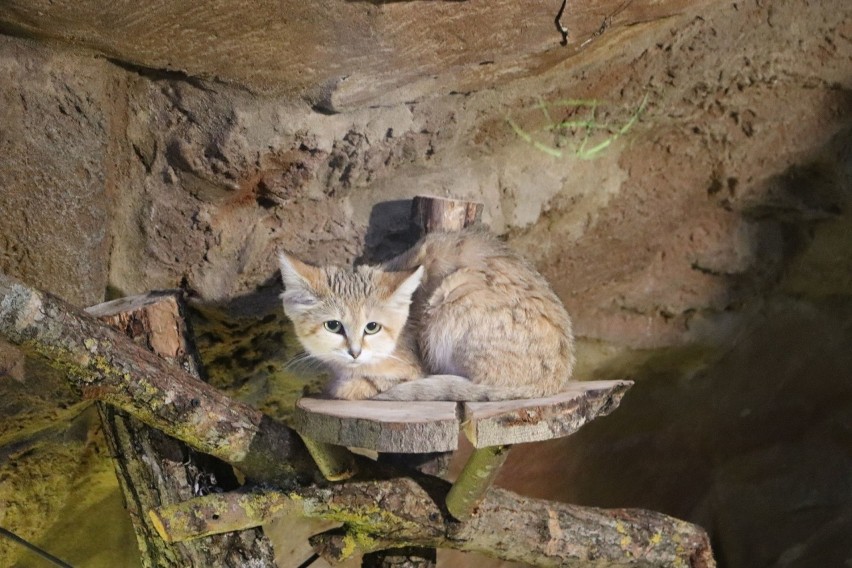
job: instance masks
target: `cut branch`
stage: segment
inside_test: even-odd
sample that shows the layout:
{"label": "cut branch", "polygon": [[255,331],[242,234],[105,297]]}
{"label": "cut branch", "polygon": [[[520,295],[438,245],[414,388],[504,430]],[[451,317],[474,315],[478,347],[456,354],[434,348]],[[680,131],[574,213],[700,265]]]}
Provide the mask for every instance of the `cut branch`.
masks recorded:
{"label": "cut branch", "polygon": [[249,406],[233,400],[216,389],[163,361],[156,355],[135,344],[128,338],[53,296],[30,288],[4,274],[0,274],[0,334],[10,342],[45,357],[50,364],[63,370],[71,383],[85,398],[103,401],[127,411],[143,422],[189,444],[198,451],[212,455],[238,468],[249,478],[283,487],[293,486],[298,474],[313,474],[316,470],[299,437],[290,429]]}
{"label": "cut branch", "polygon": [[463,523],[452,520],[440,506],[449,490],[449,483],[429,476],[356,481],[321,488],[313,486],[300,488],[288,494],[277,492],[217,494],[158,509],[155,513],[169,538],[183,540],[221,531],[242,529],[264,522],[282,511],[296,510],[303,516],[343,522],[346,530],[326,533],[314,539],[315,549],[332,562],[341,561],[354,553],[409,546],[450,548],[481,553],[537,566],[584,566],[590,563],[603,566],[685,566],[708,568],[715,565],[707,536],[699,527],[656,512],[633,509],[605,510],[524,498],[502,489],[490,489],[473,516]]}
{"label": "cut branch", "polygon": [[431,196],[415,196],[412,202],[411,218],[414,225],[421,235],[433,232],[450,231],[459,231],[467,227],[471,227],[480,221],[484,207],[482,203]]}

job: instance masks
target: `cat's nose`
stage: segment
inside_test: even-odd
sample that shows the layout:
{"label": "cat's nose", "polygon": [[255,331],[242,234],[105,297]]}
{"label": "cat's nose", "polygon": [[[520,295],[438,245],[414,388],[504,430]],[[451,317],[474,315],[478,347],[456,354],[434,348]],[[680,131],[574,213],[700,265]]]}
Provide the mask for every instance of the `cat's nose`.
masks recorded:
{"label": "cat's nose", "polygon": [[361,347],[359,346],[349,346],[348,351],[348,352],[353,359],[357,359],[361,353]]}

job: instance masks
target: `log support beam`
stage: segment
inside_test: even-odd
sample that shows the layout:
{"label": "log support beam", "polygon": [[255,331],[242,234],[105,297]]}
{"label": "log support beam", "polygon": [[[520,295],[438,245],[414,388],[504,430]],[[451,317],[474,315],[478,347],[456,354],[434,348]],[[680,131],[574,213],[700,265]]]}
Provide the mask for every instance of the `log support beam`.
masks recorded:
{"label": "log support beam", "polygon": [[511,446],[492,446],[484,448],[475,449],[448,493],[446,500],[446,505],[449,512],[453,517],[459,520],[465,520],[470,517],[492,484],[508,455]]}
{"label": "log support beam", "polygon": [[342,481],[350,478],[357,473],[357,466],[353,455],[343,446],[331,444],[319,441],[309,437],[301,436],[305,446],[322,474],[328,481]]}

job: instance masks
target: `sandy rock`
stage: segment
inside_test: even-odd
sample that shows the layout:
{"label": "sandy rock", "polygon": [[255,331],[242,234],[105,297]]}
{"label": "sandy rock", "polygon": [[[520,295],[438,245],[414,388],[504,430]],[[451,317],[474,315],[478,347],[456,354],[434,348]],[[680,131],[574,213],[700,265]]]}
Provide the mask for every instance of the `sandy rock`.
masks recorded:
{"label": "sandy rock", "polygon": [[0,37],[0,148],[4,159],[0,172],[0,270],[23,279],[79,305],[89,305],[102,300],[106,288],[109,245],[108,216],[111,196],[106,184],[109,169],[108,142],[109,96],[105,62],[87,58],[72,57],[26,42]]}

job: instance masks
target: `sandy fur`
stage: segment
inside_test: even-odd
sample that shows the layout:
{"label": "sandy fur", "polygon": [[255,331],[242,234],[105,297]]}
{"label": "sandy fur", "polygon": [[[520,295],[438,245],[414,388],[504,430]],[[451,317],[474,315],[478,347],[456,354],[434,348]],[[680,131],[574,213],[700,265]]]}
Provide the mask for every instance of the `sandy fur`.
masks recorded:
{"label": "sandy fur", "polygon": [[[546,396],[561,391],[573,372],[574,344],[570,317],[545,280],[530,265],[489,233],[478,231],[429,234],[406,253],[379,267],[340,268],[336,267],[312,267],[287,256],[282,257],[282,273],[285,282],[284,307],[308,353],[329,365],[334,377],[327,390],[330,396],[349,399],[376,398],[395,400],[497,400]],[[359,340],[372,351],[360,365],[357,360],[345,361],[346,344]],[[325,319],[345,320],[353,338],[331,334],[320,325]],[[369,320],[383,324],[383,335],[355,337]]]}

